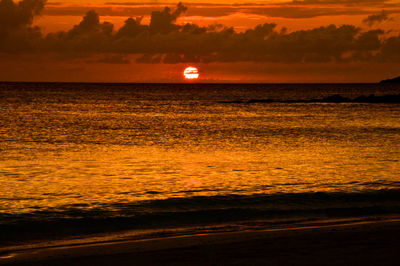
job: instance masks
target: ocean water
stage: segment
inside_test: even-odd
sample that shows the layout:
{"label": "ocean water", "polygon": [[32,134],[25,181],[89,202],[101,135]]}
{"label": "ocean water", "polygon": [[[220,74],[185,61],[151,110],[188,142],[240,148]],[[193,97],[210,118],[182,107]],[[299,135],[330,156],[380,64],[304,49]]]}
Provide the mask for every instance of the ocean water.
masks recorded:
{"label": "ocean water", "polygon": [[[80,232],[93,231],[175,226],[201,225],[242,220],[263,220],[294,217],[334,217],[391,214],[400,214],[400,104],[336,103],[288,103],[279,101],[317,99],[337,94],[352,98],[362,95],[400,94],[400,86],[367,84],[119,84],[40,83],[0,83],[0,232],[24,231],[28,235],[52,228],[56,231],[61,228],[79,228]],[[274,99],[274,103],[246,103],[247,100]]]}

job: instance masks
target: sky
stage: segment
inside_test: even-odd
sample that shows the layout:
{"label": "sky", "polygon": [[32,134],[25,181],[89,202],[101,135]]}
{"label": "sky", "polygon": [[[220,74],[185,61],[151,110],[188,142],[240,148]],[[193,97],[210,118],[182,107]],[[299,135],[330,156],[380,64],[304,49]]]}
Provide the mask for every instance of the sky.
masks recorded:
{"label": "sky", "polygon": [[400,75],[400,0],[267,0],[263,1],[195,0],[180,3],[175,1],[105,0],[85,1],[71,0],[0,0],[0,81],[108,82],[186,82],[182,73],[187,66],[198,67],[200,78],[195,82],[294,83],[310,83],[375,82]]}

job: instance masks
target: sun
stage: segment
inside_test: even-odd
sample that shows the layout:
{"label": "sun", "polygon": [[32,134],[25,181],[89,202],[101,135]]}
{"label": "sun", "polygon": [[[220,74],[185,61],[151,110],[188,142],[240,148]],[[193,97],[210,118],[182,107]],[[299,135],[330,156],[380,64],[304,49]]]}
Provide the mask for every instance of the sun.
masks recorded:
{"label": "sun", "polygon": [[183,74],[185,78],[186,79],[190,80],[194,80],[199,78],[199,73],[197,68],[195,67],[190,67],[192,66],[188,67],[184,70]]}

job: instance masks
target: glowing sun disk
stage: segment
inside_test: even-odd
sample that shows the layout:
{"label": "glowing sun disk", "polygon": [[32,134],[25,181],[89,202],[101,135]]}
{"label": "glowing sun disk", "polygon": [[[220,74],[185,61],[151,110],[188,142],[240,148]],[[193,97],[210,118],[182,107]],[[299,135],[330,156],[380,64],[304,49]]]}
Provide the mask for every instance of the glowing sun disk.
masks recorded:
{"label": "glowing sun disk", "polygon": [[184,70],[183,74],[186,80],[187,79],[197,79],[199,76],[198,69],[195,67],[188,67]]}

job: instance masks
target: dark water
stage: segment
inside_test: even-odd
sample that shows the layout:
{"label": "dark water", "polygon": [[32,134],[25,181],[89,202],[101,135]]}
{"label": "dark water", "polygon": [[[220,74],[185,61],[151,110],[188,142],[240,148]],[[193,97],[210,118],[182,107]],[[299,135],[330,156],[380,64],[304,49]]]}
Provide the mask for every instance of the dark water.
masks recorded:
{"label": "dark water", "polygon": [[383,95],[400,93],[400,86],[367,84],[292,84],[288,85],[232,84],[78,84],[56,83],[2,83],[0,89],[0,231],[37,234],[50,228],[56,231],[62,227],[66,234],[76,232],[67,228],[79,228],[79,232],[174,226],[201,225],[242,220],[263,220],[293,217],[333,217],[387,214],[400,214],[400,104],[332,103],[242,103],[250,100],[271,99],[278,101],[317,99],[337,94],[351,98],[369,94]]}

